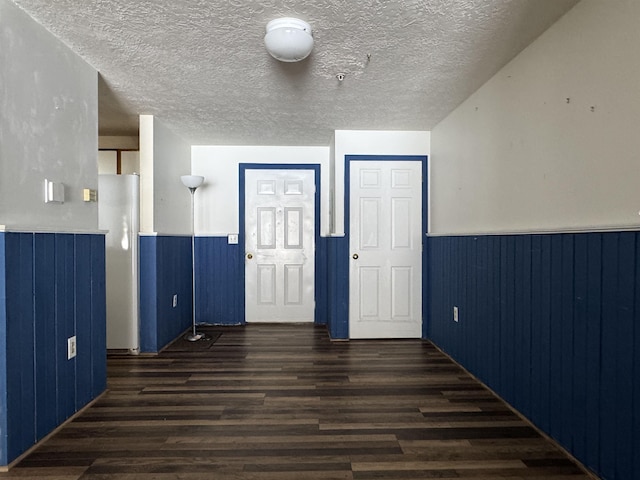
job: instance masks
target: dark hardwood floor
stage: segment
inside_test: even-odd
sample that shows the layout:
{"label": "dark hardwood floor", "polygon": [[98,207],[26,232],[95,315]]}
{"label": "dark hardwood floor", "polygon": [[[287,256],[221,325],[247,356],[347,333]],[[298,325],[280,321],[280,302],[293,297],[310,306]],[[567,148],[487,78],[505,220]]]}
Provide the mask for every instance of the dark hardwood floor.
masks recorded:
{"label": "dark hardwood floor", "polygon": [[251,325],[213,329],[222,334],[213,345],[177,345],[154,357],[110,356],[108,362],[109,392],[0,478],[164,480],[234,479],[267,480],[460,478],[464,479],[592,479],[489,392],[427,342],[416,340],[330,342],[325,328],[308,325]]}

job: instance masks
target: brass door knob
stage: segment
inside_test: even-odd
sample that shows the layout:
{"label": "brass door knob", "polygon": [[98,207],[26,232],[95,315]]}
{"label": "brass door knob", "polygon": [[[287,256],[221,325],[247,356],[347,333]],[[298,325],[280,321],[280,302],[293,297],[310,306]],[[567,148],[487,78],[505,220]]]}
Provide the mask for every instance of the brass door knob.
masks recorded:
{"label": "brass door knob", "polygon": [[250,253],[248,253],[246,257],[247,257],[247,259],[251,260],[253,257],[254,256]]}
{"label": "brass door knob", "polygon": [[354,253],[352,256],[353,259],[356,260],[360,257],[359,256],[357,253]]}

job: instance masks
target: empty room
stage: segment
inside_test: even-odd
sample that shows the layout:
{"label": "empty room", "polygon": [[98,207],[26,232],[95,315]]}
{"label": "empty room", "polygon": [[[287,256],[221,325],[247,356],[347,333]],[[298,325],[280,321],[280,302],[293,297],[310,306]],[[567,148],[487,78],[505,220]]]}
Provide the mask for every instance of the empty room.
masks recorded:
{"label": "empty room", "polygon": [[97,479],[400,479],[439,478],[640,479],[640,98],[640,3],[636,0],[428,0],[284,2],[186,1],[167,2],[0,0],[0,478]]}

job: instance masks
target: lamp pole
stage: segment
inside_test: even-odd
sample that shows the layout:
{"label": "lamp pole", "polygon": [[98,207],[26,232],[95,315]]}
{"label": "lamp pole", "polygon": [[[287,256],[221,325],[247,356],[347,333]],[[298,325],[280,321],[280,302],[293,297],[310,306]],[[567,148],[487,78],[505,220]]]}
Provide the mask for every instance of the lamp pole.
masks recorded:
{"label": "lamp pole", "polygon": [[196,331],[196,303],[195,268],[195,220],[194,199],[196,190],[204,182],[204,177],[191,175],[186,175],[181,177],[182,183],[189,188],[191,196],[191,251],[192,289],[192,331],[184,337],[189,341],[194,342],[205,338],[205,334]]}

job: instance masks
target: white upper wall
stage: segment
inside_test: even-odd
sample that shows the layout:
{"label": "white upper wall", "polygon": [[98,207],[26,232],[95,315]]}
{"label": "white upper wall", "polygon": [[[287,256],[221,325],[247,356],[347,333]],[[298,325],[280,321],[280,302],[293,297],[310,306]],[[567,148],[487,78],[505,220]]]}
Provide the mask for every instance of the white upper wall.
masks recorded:
{"label": "white upper wall", "polygon": [[125,150],[139,150],[139,136],[99,136],[99,148],[102,149]]}
{"label": "white upper wall", "polygon": [[191,148],[188,143],[165,126],[151,115],[140,115],[140,151],[139,156],[141,192],[140,225],[141,233],[164,235],[185,235],[191,233],[190,191],[181,183],[180,176],[190,174],[191,167]]}
{"label": "white upper wall", "polygon": [[352,131],[336,131],[332,144],[326,147],[248,146],[192,146],[192,174],[205,176],[205,184],[196,192],[195,227],[197,235],[223,236],[239,232],[239,163],[290,164],[321,164],[321,235],[326,236],[332,234],[331,214],[333,210],[336,235],[344,234],[344,159],[346,155],[430,155],[430,132]]}
{"label": "white upper wall", "polygon": [[637,91],[640,84],[640,27],[640,3],[636,0],[583,0],[436,127],[432,132],[430,232],[436,234],[573,230],[640,226],[640,193],[640,96]]}
{"label": "white upper wall", "polygon": [[[97,189],[98,113],[97,90],[98,77],[95,70],[9,0],[0,0],[0,224],[15,230],[98,231],[98,215],[97,202],[83,202],[83,188]],[[66,201],[62,204],[44,203],[44,185],[45,179],[64,184]]]}
{"label": "white upper wall", "polygon": [[191,199],[189,189],[182,184],[180,176],[190,174],[191,164],[191,145],[170,130],[163,124],[156,120],[154,127],[154,208],[155,232],[162,234],[191,234]]}
{"label": "white upper wall", "polygon": [[263,146],[248,147],[244,146],[192,146],[192,174],[205,176],[204,185],[197,190],[195,196],[195,230],[198,235],[222,236],[239,233],[239,163],[296,164],[319,164],[321,168],[321,232],[328,235],[329,169],[329,147],[285,147]]}
{"label": "white upper wall", "polygon": [[154,129],[155,123],[153,115],[140,115],[139,120],[139,143],[140,165],[140,233],[152,234],[155,232],[154,223]]}
{"label": "white upper wall", "polygon": [[429,156],[431,149],[431,134],[427,131],[372,131],[338,130],[335,134],[335,140],[332,146],[335,152],[333,160],[333,175],[335,179],[335,188],[334,235],[344,235],[344,228],[345,156],[350,155],[392,155],[405,156],[414,155]]}

